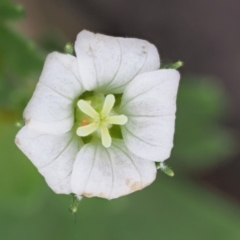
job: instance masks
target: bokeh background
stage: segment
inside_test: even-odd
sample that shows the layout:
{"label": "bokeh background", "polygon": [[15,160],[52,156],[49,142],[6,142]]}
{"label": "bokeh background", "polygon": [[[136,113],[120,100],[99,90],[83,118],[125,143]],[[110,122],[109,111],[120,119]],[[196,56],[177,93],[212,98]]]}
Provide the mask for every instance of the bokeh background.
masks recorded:
{"label": "bokeh background", "polygon": [[[239,0],[220,1],[202,0],[76,0],[20,0],[14,3],[8,0],[0,0],[0,239],[7,240],[79,239],[118,240],[193,240],[240,240],[240,164],[239,160],[240,104],[240,50],[239,46],[240,38],[240,4]],[[46,55],[52,51],[64,51],[65,42],[74,42],[76,34],[83,29],[110,35],[142,38],[154,43],[159,49],[163,63],[175,62],[180,59],[186,64],[180,69],[182,76],[178,97],[178,106],[174,149],[168,162],[177,176],[171,178],[160,172],[155,182],[144,190],[122,198],[110,201],[96,198],[83,200],[80,204],[76,223],[68,208],[72,197],[63,195],[56,195],[49,189],[44,180],[26,157],[14,146],[14,138],[18,129],[14,124],[21,119],[21,114],[35,87]]]}

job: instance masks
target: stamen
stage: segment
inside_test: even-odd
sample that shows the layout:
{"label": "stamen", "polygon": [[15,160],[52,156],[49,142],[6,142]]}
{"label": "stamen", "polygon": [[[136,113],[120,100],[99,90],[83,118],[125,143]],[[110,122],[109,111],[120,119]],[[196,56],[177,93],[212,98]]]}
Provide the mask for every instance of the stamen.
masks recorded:
{"label": "stamen", "polygon": [[112,124],[121,125],[123,125],[127,123],[128,119],[125,115],[120,115],[116,116],[111,116],[106,118],[105,122]]}
{"label": "stamen", "polygon": [[[84,113],[92,118],[93,119],[89,121],[89,117],[83,117],[81,122],[80,123],[80,127],[78,127],[76,132],[78,136],[83,137],[87,136],[91,134],[96,131],[100,131],[101,138],[102,144],[105,148],[109,148],[111,146],[112,140],[112,139],[109,132],[109,128],[114,124],[118,125],[122,125],[126,124],[128,120],[127,116],[123,115],[119,115],[111,116],[111,112],[115,103],[115,99],[114,95],[110,94],[105,97],[105,98],[101,112],[99,113],[91,106],[91,102],[86,101],[81,99],[82,100],[79,100],[77,104],[80,110]],[[89,122],[93,122],[91,123],[89,125]]]}
{"label": "stamen", "polygon": [[99,115],[93,107],[87,102],[81,99],[82,100],[79,100],[77,104],[80,110],[84,113],[92,118],[98,118]]}
{"label": "stamen", "polygon": [[103,124],[101,124],[100,127],[101,135],[102,143],[105,148],[109,148],[111,146],[112,140],[110,135],[109,132],[108,128]]}
{"label": "stamen", "polygon": [[94,122],[95,123],[87,124],[89,125],[79,127],[76,132],[78,136],[82,136],[82,137],[90,135],[92,133],[97,130],[99,124]]}
{"label": "stamen", "polygon": [[110,94],[106,96],[103,106],[101,113],[103,116],[107,116],[109,114],[113,107],[115,102],[115,98],[114,95]]}

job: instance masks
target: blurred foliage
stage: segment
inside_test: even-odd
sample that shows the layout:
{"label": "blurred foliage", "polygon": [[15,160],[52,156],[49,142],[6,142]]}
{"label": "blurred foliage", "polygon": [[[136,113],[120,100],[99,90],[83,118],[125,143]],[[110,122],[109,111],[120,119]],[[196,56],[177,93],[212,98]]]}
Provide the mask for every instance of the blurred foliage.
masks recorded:
{"label": "blurred foliage", "polygon": [[5,109],[18,111],[21,105],[26,104],[35,83],[34,81],[30,81],[30,79],[35,77],[40,73],[43,63],[43,58],[39,52],[38,53],[33,42],[13,30],[9,23],[11,21],[21,18],[24,14],[23,8],[19,4],[14,4],[6,0],[1,0],[0,5],[0,108]]}
{"label": "blurred foliage", "polygon": [[222,88],[217,81],[211,78],[197,77],[192,76],[181,80],[177,102],[177,116],[175,138],[175,142],[171,158],[177,160],[173,164],[174,170],[178,168],[185,170],[203,169],[208,168],[221,161],[235,152],[235,143],[233,138],[227,129],[224,129],[218,119],[222,119],[229,114],[228,110],[228,101]]}
{"label": "blurred foliage", "polygon": [[83,200],[80,204],[76,224],[73,217],[68,210],[70,202],[70,196],[56,195],[49,189],[44,180],[37,171],[21,152],[14,145],[13,140],[17,130],[13,127],[13,123],[1,120],[0,129],[1,133],[0,140],[1,146],[5,146],[1,151],[0,186],[1,190],[0,207],[0,239],[27,240],[57,239],[61,240],[70,239],[104,239],[144,240],[148,239],[155,240],[162,239],[177,240],[211,240],[215,239],[222,240],[235,240],[240,238],[240,212],[237,206],[230,202],[222,199],[222,196],[208,190],[204,190],[199,186],[186,180],[184,174],[177,173],[176,177],[170,178],[159,172],[157,180],[149,187],[144,190],[122,198],[110,201],[96,198]]}
{"label": "blurred foliage", "polygon": [[38,43],[40,44],[42,48],[46,53],[46,54],[54,51],[63,52],[67,52],[63,50],[65,46],[68,41],[68,39],[61,32],[56,30],[57,29],[47,29],[40,37],[40,39],[38,39]]}
{"label": "blurred foliage", "polygon": [[[54,194],[48,187],[43,178],[36,169],[18,149],[14,144],[14,138],[18,130],[14,125],[16,116],[20,117],[18,113],[23,109],[33,90],[42,67],[43,61],[42,55],[30,41],[13,30],[7,21],[15,20],[23,16],[23,9],[5,0],[0,3],[0,110],[0,149],[0,187],[1,191],[0,204],[0,239],[8,240],[77,239],[85,239],[144,240],[148,239],[155,240],[161,239],[168,240],[214,240],[235,240],[240,239],[240,212],[238,206],[209,189],[204,188],[190,179],[191,173],[211,167],[233,153],[234,140],[228,131],[221,126],[219,119],[226,115],[227,101],[223,89],[212,79],[191,77],[181,81],[178,97],[178,106],[176,126],[175,145],[169,164],[176,173],[176,177],[170,178],[159,172],[157,180],[149,187],[137,193],[111,201],[96,198],[92,199],[84,199],[80,204],[76,225],[73,217],[69,212],[70,196]],[[59,44],[45,42],[44,44],[51,48]]]}
{"label": "blurred foliage", "polygon": [[23,17],[24,15],[24,11],[23,7],[19,4],[13,3],[7,0],[1,0],[0,3],[0,22],[3,22],[9,20],[16,20]]}

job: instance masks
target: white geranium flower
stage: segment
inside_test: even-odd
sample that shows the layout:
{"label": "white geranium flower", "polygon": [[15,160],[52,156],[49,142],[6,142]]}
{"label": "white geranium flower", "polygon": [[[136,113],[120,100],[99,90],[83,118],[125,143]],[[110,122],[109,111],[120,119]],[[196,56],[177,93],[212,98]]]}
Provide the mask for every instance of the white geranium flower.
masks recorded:
{"label": "white geranium flower", "polygon": [[95,34],[88,31],[83,31],[78,34],[75,46],[76,56],[54,52],[48,55],[41,76],[34,93],[23,114],[25,121],[25,125],[16,136],[16,144],[27,156],[38,169],[54,192],[67,194],[74,193],[79,196],[94,196],[111,199],[125,195],[141,189],[153,182],[156,176],[156,169],[155,162],[162,162],[169,157],[173,145],[173,141],[177,90],[180,77],[178,71],[171,69],[159,70],[160,66],[159,55],[155,46],[144,40],[106,36],[101,34]]}

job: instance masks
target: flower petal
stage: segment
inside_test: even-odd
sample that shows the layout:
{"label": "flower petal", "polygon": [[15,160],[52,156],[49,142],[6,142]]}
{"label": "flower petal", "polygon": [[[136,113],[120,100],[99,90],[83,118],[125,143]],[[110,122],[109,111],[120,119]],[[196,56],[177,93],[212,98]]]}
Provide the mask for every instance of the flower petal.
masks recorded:
{"label": "flower petal", "polygon": [[87,197],[91,197],[95,196],[110,199],[116,198],[125,195],[129,194],[135,191],[140,190],[153,182],[156,176],[156,168],[154,162],[147,161],[129,152],[126,148],[122,140],[118,140],[114,139],[110,148],[105,148],[99,143],[90,143],[83,146],[78,154],[74,164],[71,182],[72,192],[78,195],[83,195]]}
{"label": "flower petal", "polygon": [[25,110],[23,115],[29,128],[34,130],[52,134],[59,134],[64,133],[70,130],[73,124],[73,105],[74,101],[83,91],[83,87],[81,86],[80,79],[77,75],[78,74],[77,67],[78,69],[76,58],[69,55],[56,53],[48,54],[39,82],[36,87],[35,91]]}
{"label": "flower petal", "polygon": [[44,177],[46,181],[53,191],[57,193],[62,193],[69,194],[71,191],[69,183],[73,165],[74,161],[79,150],[82,145],[82,143],[71,132],[59,135],[51,135],[40,133],[36,131],[31,130],[26,126],[19,131],[16,137],[15,141],[17,145],[21,150],[31,161],[38,169],[38,170]]}
{"label": "flower petal", "polygon": [[83,92],[83,88],[80,77],[78,67],[77,58],[71,55],[67,54],[62,54],[57,52],[53,52],[47,56],[43,70],[39,80],[40,83],[45,85],[60,94],[68,98],[73,99],[79,96]]}
{"label": "flower petal", "polygon": [[85,88],[90,91],[93,90],[100,90],[105,93],[122,93],[127,83],[129,83],[134,77],[140,73],[159,69],[160,63],[159,55],[155,46],[144,40],[129,38],[112,37],[100,34],[95,34],[85,30],[78,34],[75,44],[75,49],[79,65],[80,73]]}
{"label": "flower petal", "polygon": [[163,161],[169,157],[173,146],[173,140],[175,120],[176,102],[177,91],[180,77],[178,71],[170,69],[171,70],[160,70],[139,75],[127,86],[122,98],[121,108],[121,112],[128,117],[128,122],[123,126],[121,126],[122,130],[123,138],[128,149],[136,155],[148,160],[157,161]]}

